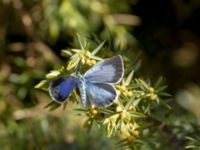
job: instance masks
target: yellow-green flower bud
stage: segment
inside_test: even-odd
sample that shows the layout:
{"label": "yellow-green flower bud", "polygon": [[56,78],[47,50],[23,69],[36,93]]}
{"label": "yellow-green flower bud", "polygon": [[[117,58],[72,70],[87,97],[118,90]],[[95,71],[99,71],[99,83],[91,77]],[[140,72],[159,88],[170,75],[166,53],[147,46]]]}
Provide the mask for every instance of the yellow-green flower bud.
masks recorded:
{"label": "yellow-green flower bud", "polygon": [[127,91],[126,93],[128,97],[132,97],[133,95],[133,93],[131,91]]}
{"label": "yellow-green flower bud", "polygon": [[121,106],[117,106],[116,108],[116,112],[122,112],[122,110],[123,110]]}
{"label": "yellow-green flower bud", "polygon": [[149,94],[150,93],[154,93],[155,91],[155,89],[151,87],[151,88],[148,89]]}

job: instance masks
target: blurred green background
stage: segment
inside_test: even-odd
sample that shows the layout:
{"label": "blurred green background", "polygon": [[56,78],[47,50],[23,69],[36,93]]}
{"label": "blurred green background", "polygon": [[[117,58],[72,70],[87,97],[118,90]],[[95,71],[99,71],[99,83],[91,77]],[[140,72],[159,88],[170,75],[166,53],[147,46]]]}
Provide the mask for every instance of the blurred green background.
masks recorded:
{"label": "blurred green background", "polygon": [[[107,138],[101,131],[95,130],[89,133],[83,127],[84,118],[77,116],[71,109],[70,104],[65,111],[60,108],[52,113],[43,107],[50,102],[49,96],[45,93],[35,89],[34,86],[41,80],[45,78],[45,74],[51,70],[56,69],[67,61],[59,56],[62,49],[71,48],[78,48],[75,38],[77,33],[88,38],[95,46],[105,40],[107,49],[109,49],[101,55],[109,56],[113,53],[116,54],[120,52],[124,56],[130,59],[135,58],[137,53],[141,52],[142,66],[139,73],[145,78],[149,78],[154,81],[160,76],[164,76],[169,91],[173,96],[173,100],[169,103],[172,107],[172,115],[171,119],[184,121],[188,121],[198,126],[200,115],[200,74],[200,0],[126,0],[122,1],[118,0],[31,0],[1,0],[0,3],[0,116],[0,149],[51,149],[49,150],[66,149],[74,150],[81,149],[90,149],[95,150],[102,149],[114,149],[113,145],[114,138]],[[181,149],[185,141],[181,141],[179,149]],[[186,133],[183,128],[182,133]]]}

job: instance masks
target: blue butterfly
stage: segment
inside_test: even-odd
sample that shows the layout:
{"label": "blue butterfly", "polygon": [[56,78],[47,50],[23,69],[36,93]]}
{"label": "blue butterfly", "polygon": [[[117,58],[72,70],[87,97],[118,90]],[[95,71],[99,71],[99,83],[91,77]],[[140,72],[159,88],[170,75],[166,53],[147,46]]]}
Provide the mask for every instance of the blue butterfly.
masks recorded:
{"label": "blue butterfly", "polygon": [[123,77],[124,73],[124,66],[122,58],[120,55],[107,59],[103,59],[105,60],[101,61],[94,66],[90,69],[83,75],[71,76],[67,76],[52,80],[49,86],[49,91],[50,95],[55,102],[61,103],[65,101],[73,90],[77,87],[78,87],[80,95],[82,105],[85,106],[89,106],[94,105],[98,107],[107,107],[113,104],[114,100],[118,98],[117,92],[114,86],[114,84],[120,82]]}

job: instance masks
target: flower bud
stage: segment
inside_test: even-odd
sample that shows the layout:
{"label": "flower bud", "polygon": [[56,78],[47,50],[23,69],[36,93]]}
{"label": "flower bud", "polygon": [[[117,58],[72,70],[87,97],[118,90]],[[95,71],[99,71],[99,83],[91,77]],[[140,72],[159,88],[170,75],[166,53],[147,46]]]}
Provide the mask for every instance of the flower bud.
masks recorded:
{"label": "flower bud", "polygon": [[95,115],[99,112],[95,109],[92,109],[91,112],[94,116]]}
{"label": "flower bud", "polygon": [[116,111],[117,112],[122,112],[122,108],[119,106],[117,106]]}
{"label": "flower bud", "polygon": [[126,92],[128,97],[132,97],[133,95],[134,94],[130,91],[129,91],[127,92]]}
{"label": "flower bud", "polygon": [[91,60],[91,64],[94,65],[96,64],[96,61],[95,60]]}
{"label": "flower bud", "polygon": [[154,93],[155,91],[155,89],[151,87],[151,88],[148,89],[149,94],[150,93]]}

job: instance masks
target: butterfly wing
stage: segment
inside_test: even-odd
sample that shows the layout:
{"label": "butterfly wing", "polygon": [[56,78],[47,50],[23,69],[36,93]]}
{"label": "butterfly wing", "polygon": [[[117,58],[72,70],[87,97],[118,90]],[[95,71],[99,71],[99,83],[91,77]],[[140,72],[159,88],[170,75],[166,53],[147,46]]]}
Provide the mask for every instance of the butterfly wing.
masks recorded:
{"label": "butterfly wing", "polygon": [[77,85],[76,78],[72,76],[66,76],[68,77],[59,78],[51,81],[49,88],[49,91],[50,95],[54,101],[59,102],[57,103],[61,103],[64,102],[73,90]]}
{"label": "butterfly wing", "polygon": [[91,105],[93,104],[98,107],[107,107],[113,104],[114,100],[117,99],[117,92],[115,88],[111,85],[106,83],[99,83],[95,82],[95,83],[90,82],[86,82],[86,93],[87,101],[87,105]]}
{"label": "butterfly wing", "polygon": [[95,82],[113,83],[117,83],[118,82],[122,79],[124,72],[124,67],[122,57],[118,55],[119,56],[115,56],[109,59],[106,59],[98,63],[86,72],[84,76],[88,81]]}

